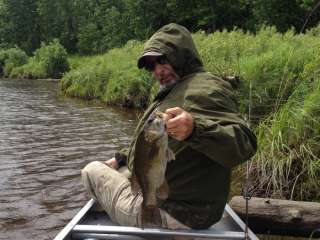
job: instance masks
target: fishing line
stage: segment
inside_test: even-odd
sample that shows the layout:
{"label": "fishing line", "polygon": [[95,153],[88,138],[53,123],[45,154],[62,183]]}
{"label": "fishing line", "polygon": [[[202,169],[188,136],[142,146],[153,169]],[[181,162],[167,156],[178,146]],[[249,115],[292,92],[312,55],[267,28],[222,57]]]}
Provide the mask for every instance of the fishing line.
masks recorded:
{"label": "fishing line", "polygon": [[[249,201],[251,198],[251,196],[249,194],[249,180],[250,170],[249,161],[252,159],[249,159],[246,163],[246,168],[245,187],[243,196],[245,200],[245,240],[249,240],[249,236],[248,231],[249,233],[248,225],[248,221]],[[252,102],[252,81],[250,78],[249,85],[249,97],[248,116],[248,126],[250,130],[251,128],[251,120]]]}

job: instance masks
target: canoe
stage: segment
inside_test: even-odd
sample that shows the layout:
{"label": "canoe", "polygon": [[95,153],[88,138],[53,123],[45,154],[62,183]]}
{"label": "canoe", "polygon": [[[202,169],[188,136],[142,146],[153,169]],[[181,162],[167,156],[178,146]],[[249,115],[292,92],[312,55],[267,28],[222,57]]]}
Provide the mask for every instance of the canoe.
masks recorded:
{"label": "canoe", "polygon": [[[87,203],[73,218],[58,234],[53,240],[98,240],[102,239],[117,240],[143,240],[152,238],[153,239],[170,239],[174,237],[179,237],[179,239],[245,239],[245,224],[227,203],[222,219],[207,230],[171,230],[159,228],[144,228],[144,229],[133,227],[120,226],[112,222],[105,212],[95,211],[96,202],[92,199],[87,202]],[[253,240],[258,240],[257,236],[249,229],[248,230],[247,238]]]}

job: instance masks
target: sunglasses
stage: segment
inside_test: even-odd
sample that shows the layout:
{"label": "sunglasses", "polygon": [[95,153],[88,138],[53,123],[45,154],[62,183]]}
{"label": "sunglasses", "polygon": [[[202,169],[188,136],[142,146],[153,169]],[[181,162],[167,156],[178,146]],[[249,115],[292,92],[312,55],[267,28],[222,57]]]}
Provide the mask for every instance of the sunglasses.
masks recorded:
{"label": "sunglasses", "polygon": [[151,72],[154,71],[156,63],[161,64],[159,65],[169,64],[168,59],[164,56],[160,56],[156,57],[154,61],[145,61],[144,67],[146,70]]}

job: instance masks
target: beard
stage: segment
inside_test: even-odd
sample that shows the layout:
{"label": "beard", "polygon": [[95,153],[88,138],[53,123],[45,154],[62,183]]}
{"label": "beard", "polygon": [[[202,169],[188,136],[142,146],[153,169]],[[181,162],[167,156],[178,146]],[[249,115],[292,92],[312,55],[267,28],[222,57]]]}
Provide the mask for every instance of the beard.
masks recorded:
{"label": "beard", "polygon": [[176,84],[180,79],[180,78],[176,73],[172,73],[172,78],[164,84],[161,84],[160,82],[160,90],[167,88],[169,88]]}

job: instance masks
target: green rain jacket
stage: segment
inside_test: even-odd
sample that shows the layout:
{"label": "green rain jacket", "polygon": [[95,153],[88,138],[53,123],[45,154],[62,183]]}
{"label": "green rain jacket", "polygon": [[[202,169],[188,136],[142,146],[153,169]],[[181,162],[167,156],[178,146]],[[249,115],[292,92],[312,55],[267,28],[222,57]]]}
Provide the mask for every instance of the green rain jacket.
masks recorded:
{"label": "green rain jacket", "polygon": [[229,194],[231,168],[249,159],[256,152],[256,138],[238,113],[237,106],[232,87],[230,83],[202,70],[202,63],[189,31],[185,28],[176,24],[169,24],[158,30],[145,45],[144,52],[156,51],[165,55],[172,66],[181,79],[177,84],[166,89],[162,89],[156,96],[153,102],[146,111],[138,125],[127,156],[128,169],[132,169],[136,140],[139,133],[149,115],[157,108],[162,111],[174,107],[179,107],[187,111],[193,116],[195,127],[190,137],[183,141],[178,141],[169,137],[169,146],[175,154],[176,160],[169,162],[167,166],[166,178],[170,188],[169,198],[158,206],[184,224],[195,229],[205,229],[220,220]]}

